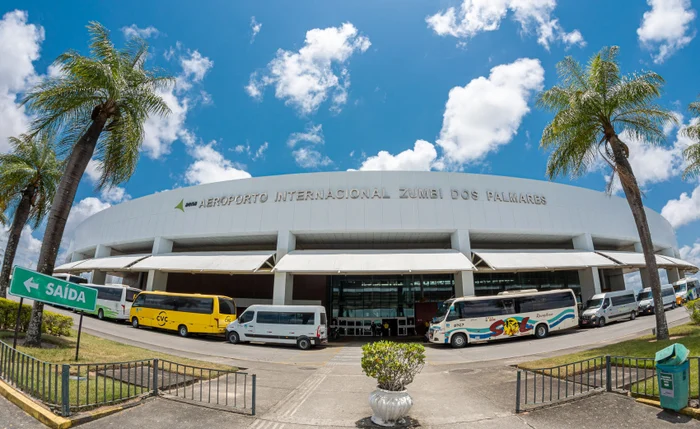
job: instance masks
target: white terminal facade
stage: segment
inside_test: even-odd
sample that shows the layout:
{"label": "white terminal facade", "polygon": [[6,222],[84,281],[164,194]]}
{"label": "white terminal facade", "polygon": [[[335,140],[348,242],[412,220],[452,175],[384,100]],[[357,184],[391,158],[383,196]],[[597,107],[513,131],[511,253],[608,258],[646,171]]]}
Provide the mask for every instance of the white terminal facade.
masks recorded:
{"label": "white terminal facade", "polygon": [[[598,292],[623,289],[625,272],[641,270],[643,283],[647,283],[645,265],[635,224],[626,200],[599,192],[550,182],[497,176],[438,172],[333,172],[272,176],[214,183],[167,191],[125,202],[91,216],[76,229],[70,248],[70,261],[55,268],[57,272],[92,273],[93,282],[103,283],[107,274],[119,276],[127,283],[148,290],[222,294],[235,298],[240,309],[253,304],[321,304],[344,326],[356,326],[379,318],[394,325],[420,328],[434,313],[437,303],[452,296],[495,294],[503,290],[572,288],[584,301]],[[672,226],[657,211],[646,210],[659,267],[666,270],[670,282],[697,268],[679,258],[677,241]]]}

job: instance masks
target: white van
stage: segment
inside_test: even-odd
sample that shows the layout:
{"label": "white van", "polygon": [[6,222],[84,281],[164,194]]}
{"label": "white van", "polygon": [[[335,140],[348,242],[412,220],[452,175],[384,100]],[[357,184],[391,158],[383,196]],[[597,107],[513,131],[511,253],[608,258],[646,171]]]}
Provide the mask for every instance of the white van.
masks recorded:
{"label": "white van", "polygon": [[[638,314],[653,314],[655,310],[654,307],[654,301],[651,288],[644,288],[639,294],[637,298],[638,300]],[[662,299],[665,310],[669,308],[674,309],[676,306],[676,297],[673,285],[668,284],[666,285],[662,285]]]}
{"label": "white van", "polygon": [[581,326],[596,326],[603,327],[608,322],[627,319],[632,320],[636,318],[638,307],[634,291],[630,290],[608,292],[594,295],[587,303],[585,308],[580,318]]}
{"label": "white van", "polygon": [[255,342],[285,344],[296,344],[300,349],[305,350],[317,345],[326,344],[328,340],[326,312],[324,306],[302,305],[252,305],[245,310],[236,320],[228,325],[226,329],[226,337],[233,345],[242,342]]}
{"label": "white van", "polygon": [[697,279],[693,278],[684,278],[672,284],[675,290],[676,300],[678,305],[684,304],[685,302],[699,298],[698,296],[700,285]]}
{"label": "white van", "polygon": [[101,321],[106,318],[113,319],[120,321],[125,321],[129,319],[130,312],[132,304],[135,298],[142,290],[135,288],[120,284],[110,284],[104,285],[85,283],[84,286],[97,290],[97,298],[95,310],[91,312],[86,310],[84,314],[89,314],[96,315]]}

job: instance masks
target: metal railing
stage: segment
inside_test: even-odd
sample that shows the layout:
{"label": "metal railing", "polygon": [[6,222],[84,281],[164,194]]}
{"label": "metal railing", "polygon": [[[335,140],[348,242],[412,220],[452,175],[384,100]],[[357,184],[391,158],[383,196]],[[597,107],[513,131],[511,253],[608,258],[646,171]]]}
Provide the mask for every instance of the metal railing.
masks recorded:
{"label": "metal railing", "polygon": [[0,341],[0,379],[46,406],[54,412],[63,416],[69,416],[73,413],[108,405],[112,405],[151,395],[164,394],[191,402],[208,404],[255,415],[256,391],[256,375],[234,371],[192,366],[156,359],[106,363],[72,364],[58,364],[41,361]]}
{"label": "metal railing", "polygon": [[158,380],[153,382],[160,391],[178,399],[215,406],[230,408],[255,415],[256,405],[256,375],[242,372],[222,370],[186,365],[168,361],[155,359],[155,365],[158,369]]}
{"label": "metal railing", "polygon": [[[528,408],[549,404],[595,392],[606,391],[627,394],[637,397],[659,398],[659,388],[657,380],[654,358],[647,358],[606,355],[547,368],[527,369],[518,369],[516,381],[516,413]],[[690,357],[690,375],[689,381],[690,398],[700,400],[700,357]]]}

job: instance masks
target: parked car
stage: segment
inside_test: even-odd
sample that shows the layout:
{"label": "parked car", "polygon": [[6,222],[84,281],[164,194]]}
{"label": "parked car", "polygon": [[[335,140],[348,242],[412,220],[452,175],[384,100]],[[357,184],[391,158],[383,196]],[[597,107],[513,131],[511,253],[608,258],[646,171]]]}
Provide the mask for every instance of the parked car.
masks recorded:
{"label": "parked car", "polygon": [[[654,301],[651,288],[645,288],[638,294],[638,314],[652,314],[655,312]],[[662,296],[663,304],[665,309],[672,309],[676,307],[676,297],[674,287],[670,284],[662,285]]]}
{"label": "parked car", "polygon": [[244,342],[255,342],[285,344],[296,344],[300,349],[305,350],[317,345],[326,344],[328,339],[326,312],[324,306],[302,305],[251,305],[237,319],[226,327],[226,338],[233,344]]}
{"label": "parked car", "polygon": [[593,326],[604,327],[608,322],[628,319],[633,321],[636,317],[638,309],[638,304],[636,300],[634,291],[630,290],[621,291],[609,292],[594,295],[587,303],[583,313],[580,318],[581,326]]}

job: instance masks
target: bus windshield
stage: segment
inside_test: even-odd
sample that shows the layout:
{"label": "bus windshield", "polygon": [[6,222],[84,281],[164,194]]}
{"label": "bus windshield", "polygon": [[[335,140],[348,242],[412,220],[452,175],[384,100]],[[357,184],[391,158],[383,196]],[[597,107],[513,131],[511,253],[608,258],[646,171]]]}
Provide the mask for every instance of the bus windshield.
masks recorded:
{"label": "bus windshield", "polygon": [[449,300],[442,303],[438,306],[438,309],[434,318],[433,317],[432,323],[437,323],[444,319],[448,312],[453,302],[453,300]]}
{"label": "bus windshield", "polygon": [[650,291],[642,291],[638,296],[638,301],[650,299],[652,298],[652,292]]}
{"label": "bus windshield", "polygon": [[605,299],[600,298],[598,299],[592,299],[588,300],[586,307],[586,309],[588,309],[599,308],[602,304],[604,300]]}
{"label": "bus windshield", "polygon": [[677,294],[678,293],[686,292],[687,288],[687,284],[683,283],[685,284],[674,285],[674,290]]}

